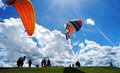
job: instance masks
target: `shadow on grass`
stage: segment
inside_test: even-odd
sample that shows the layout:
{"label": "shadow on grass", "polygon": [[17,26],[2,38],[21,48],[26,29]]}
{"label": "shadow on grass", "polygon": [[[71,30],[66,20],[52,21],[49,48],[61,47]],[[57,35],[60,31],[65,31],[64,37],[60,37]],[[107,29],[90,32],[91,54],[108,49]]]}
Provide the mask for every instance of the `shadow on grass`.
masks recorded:
{"label": "shadow on grass", "polygon": [[13,67],[14,68],[8,67],[0,67],[0,70],[11,69],[17,69]]}
{"label": "shadow on grass", "polygon": [[64,68],[64,69],[63,73],[86,73],[81,71],[81,70],[75,68],[69,67],[68,68]]}
{"label": "shadow on grass", "polygon": [[10,69],[12,68],[6,67],[0,67],[0,70]]}

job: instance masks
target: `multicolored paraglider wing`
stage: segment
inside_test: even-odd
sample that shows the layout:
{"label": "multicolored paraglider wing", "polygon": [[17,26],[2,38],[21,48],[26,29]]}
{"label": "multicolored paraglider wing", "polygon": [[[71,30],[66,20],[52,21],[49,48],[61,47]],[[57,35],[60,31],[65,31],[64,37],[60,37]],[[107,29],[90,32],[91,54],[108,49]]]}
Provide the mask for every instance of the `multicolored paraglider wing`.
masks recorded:
{"label": "multicolored paraglider wing", "polygon": [[66,38],[68,41],[68,39],[71,35],[74,29],[74,26],[72,25],[67,24],[67,26],[65,30],[66,30],[65,36],[66,34]]}
{"label": "multicolored paraglider wing", "polygon": [[36,21],[35,17],[35,13],[32,5],[30,1],[28,0],[8,0],[7,4],[9,5],[13,5],[17,11],[24,25],[26,31],[29,36],[30,36],[34,33],[35,25],[35,21]]}
{"label": "multicolored paraglider wing", "polygon": [[69,21],[65,24],[66,26],[65,27],[65,31],[66,39],[68,40],[72,34],[72,33],[74,30],[75,27],[76,31],[79,31],[82,25],[82,21],[78,19],[74,19],[74,20]]}
{"label": "multicolored paraglider wing", "polygon": [[75,27],[76,31],[79,31],[82,25],[82,21],[78,19],[75,19],[70,21],[73,25]]}
{"label": "multicolored paraglider wing", "polygon": [[11,5],[15,3],[17,0],[8,0],[6,3],[7,5]]}

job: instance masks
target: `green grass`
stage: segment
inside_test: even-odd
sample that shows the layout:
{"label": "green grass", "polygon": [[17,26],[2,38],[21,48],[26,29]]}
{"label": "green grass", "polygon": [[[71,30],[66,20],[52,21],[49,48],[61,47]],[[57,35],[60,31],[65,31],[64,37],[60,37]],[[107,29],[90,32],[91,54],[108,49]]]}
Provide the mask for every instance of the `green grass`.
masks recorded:
{"label": "green grass", "polygon": [[120,68],[107,67],[81,67],[80,70],[84,71],[86,73],[120,73]]}
{"label": "green grass", "polygon": [[120,73],[120,69],[119,68],[107,67],[82,67],[78,68],[78,67],[73,68],[72,66],[72,68],[64,67],[51,67],[49,68],[18,68],[20,69],[14,68],[0,68],[0,73]]}

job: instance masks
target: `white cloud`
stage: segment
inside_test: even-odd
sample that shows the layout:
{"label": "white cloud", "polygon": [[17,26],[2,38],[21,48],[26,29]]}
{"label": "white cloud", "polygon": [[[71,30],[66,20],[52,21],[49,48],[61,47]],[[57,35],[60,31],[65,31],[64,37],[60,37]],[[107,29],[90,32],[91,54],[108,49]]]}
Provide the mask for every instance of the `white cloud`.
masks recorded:
{"label": "white cloud", "polygon": [[[4,19],[3,22],[0,22],[0,59],[2,64],[0,65],[5,66],[5,64],[7,64],[10,66],[16,66],[16,62],[19,57],[22,56],[27,56],[27,58],[31,58],[33,61],[34,66],[36,63],[40,64],[39,60],[40,61],[43,57],[48,57],[50,58],[54,61],[59,58],[71,58],[73,55],[72,49],[71,42],[68,42],[65,38],[64,33],[63,35],[60,31],[56,30],[51,31],[47,29],[40,25],[36,24],[36,28],[34,35],[30,37],[27,35],[24,29],[23,25],[20,20],[20,19],[11,18],[9,19]],[[33,38],[37,39],[37,42],[31,38]],[[39,44],[39,47],[36,45]],[[26,64],[25,65],[26,67]]]}
{"label": "white cloud", "polygon": [[6,7],[6,5],[2,2],[4,1],[0,0],[0,8],[1,8],[5,9]]}
{"label": "white cloud", "polygon": [[[0,22],[0,65],[1,67],[10,66],[8,67],[14,66],[15,68],[17,59],[21,56],[27,56],[27,58],[28,59],[31,58],[33,62],[33,65],[40,64],[40,63],[44,56],[45,57],[49,57],[52,63],[52,65],[63,65],[67,66],[72,63],[74,63],[78,60],[80,60],[81,64],[81,65],[88,66],[100,66],[104,65],[108,66],[110,61],[112,61],[115,66],[120,67],[120,61],[119,63],[120,57],[119,59],[120,51],[120,45],[118,46],[110,47],[112,46],[103,46],[93,41],[87,40],[87,39],[83,42],[80,43],[76,42],[72,45],[77,45],[79,44],[80,50],[75,55],[72,49],[73,46],[72,47],[71,42],[66,40],[64,34],[63,35],[60,31],[56,30],[51,31],[47,29],[40,25],[36,24],[35,32],[33,36],[29,37],[26,33],[24,29],[23,25],[20,20],[20,19],[11,18],[9,19],[4,19],[3,22]],[[27,66],[27,60],[26,59],[25,65],[23,66]],[[34,37],[34,41],[33,39]],[[35,40],[36,38],[36,42]]]}
{"label": "white cloud", "polygon": [[94,26],[95,25],[95,21],[93,19],[89,18],[87,20],[86,18],[86,22],[85,20],[86,24],[88,24]]}
{"label": "white cloud", "polygon": [[113,62],[114,66],[120,67],[120,64],[119,59],[120,59],[118,55],[120,55],[119,53],[120,51],[120,46],[115,46],[117,47],[113,46],[115,47],[107,46],[102,46],[99,44],[93,41],[87,40],[86,38],[85,42],[79,44],[80,48],[80,50],[78,54],[77,53],[78,57],[76,58],[80,59],[80,60],[82,64],[83,65],[92,66],[90,65],[94,66],[98,65],[96,66],[105,66],[103,65],[109,66],[110,64],[108,63]]}

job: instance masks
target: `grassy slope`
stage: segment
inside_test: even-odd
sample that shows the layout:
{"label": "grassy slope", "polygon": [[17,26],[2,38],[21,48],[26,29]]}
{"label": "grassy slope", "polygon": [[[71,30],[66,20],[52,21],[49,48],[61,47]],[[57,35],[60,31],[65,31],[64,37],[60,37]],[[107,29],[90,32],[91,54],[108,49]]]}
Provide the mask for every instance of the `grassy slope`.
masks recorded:
{"label": "grassy slope", "polygon": [[71,68],[57,67],[52,67],[50,68],[19,68],[21,69],[14,68],[4,69],[0,68],[0,73],[120,73],[120,69],[119,68],[105,67],[85,67],[75,68]]}
{"label": "grassy slope", "polygon": [[120,73],[120,69],[119,68],[107,67],[83,67],[79,69],[83,71],[86,73]]}

